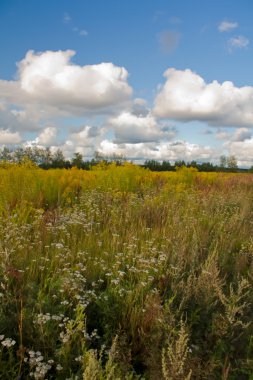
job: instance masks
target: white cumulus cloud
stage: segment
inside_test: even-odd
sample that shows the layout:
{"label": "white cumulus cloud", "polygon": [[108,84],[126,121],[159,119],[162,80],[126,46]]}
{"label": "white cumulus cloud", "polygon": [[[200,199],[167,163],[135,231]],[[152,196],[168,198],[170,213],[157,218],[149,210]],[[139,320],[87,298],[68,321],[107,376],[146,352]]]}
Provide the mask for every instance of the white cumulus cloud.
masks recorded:
{"label": "white cumulus cloud", "polygon": [[116,117],[109,120],[109,125],[113,128],[115,135],[114,143],[128,143],[137,144],[141,142],[154,142],[164,140],[171,140],[176,134],[176,130],[170,126],[159,123],[153,115],[149,113],[144,116],[129,112],[124,112]]}
{"label": "white cumulus cloud", "polygon": [[102,63],[95,65],[78,66],[70,61],[75,54],[71,49],[66,51],[48,51],[36,54],[32,51],[28,52],[25,57],[19,64],[19,83],[21,88],[24,93],[34,100],[47,104],[60,107],[68,106],[73,107],[78,107],[88,110],[99,109],[117,105],[128,100],[131,95],[132,90],[127,81],[128,74],[125,68],[116,66],[112,63]]}
{"label": "white cumulus cloud", "polygon": [[95,150],[95,145],[97,141],[101,136],[104,132],[103,128],[99,128],[94,126],[92,126],[87,125],[82,127],[79,131],[70,133],[68,140],[74,143],[75,145],[83,147],[93,147]]}
{"label": "white cumulus cloud", "polygon": [[8,129],[0,129],[0,146],[4,145],[13,144],[17,144],[21,143],[22,140],[20,134],[17,132],[12,132]]}
{"label": "white cumulus cloud", "polygon": [[36,139],[35,142],[39,145],[47,146],[51,145],[54,141],[57,134],[57,128],[55,127],[46,127],[39,135]]}
{"label": "white cumulus cloud", "polygon": [[248,46],[250,41],[249,40],[249,39],[244,36],[240,35],[241,36],[234,37],[228,40],[228,50],[231,52],[235,50],[236,49],[246,49]]}
{"label": "white cumulus cloud", "polygon": [[247,167],[252,166],[253,158],[253,139],[251,138],[250,138],[243,141],[231,141],[224,143],[224,147],[226,148],[230,155],[234,155],[237,157],[239,166],[243,166]]}
{"label": "white cumulus cloud", "polygon": [[233,30],[239,26],[237,22],[227,21],[225,20],[223,21],[219,24],[218,29],[221,32],[228,32],[232,30]]}
{"label": "white cumulus cloud", "polygon": [[133,144],[129,143],[123,144],[117,144],[107,139],[103,140],[97,150],[106,155],[110,155],[117,154],[125,156],[129,159],[138,160],[152,159],[159,160],[168,160],[172,162],[176,160],[183,160],[187,161],[198,160],[202,161],[209,160],[212,158],[219,158],[220,153],[207,146],[202,146],[198,144],[192,144],[188,142],[184,141],[169,142],[149,143],[143,143]]}
{"label": "white cumulus cloud", "polygon": [[186,121],[191,121],[195,120],[207,122],[209,125],[222,126],[248,127],[253,126],[253,87],[249,86],[241,87],[236,87],[232,82],[228,81],[221,83],[214,81],[210,83],[206,83],[202,77],[188,69],[186,70],[178,70],[171,68],[164,73],[166,80],[161,87],[155,99],[154,114],[160,117]]}
{"label": "white cumulus cloud", "polygon": [[65,156],[69,158],[73,157],[74,153],[80,152],[86,159],[90,159],[94,156],[94,152],[97,150],[104,138],[104,133],[106,132],[103,127],[99,128],[95,126],[86,125],[79,128],[79,130],[70,132],[67,137],[66,141],[58,143],[60,144],[51,147],[53,151],[55,151],[60,148],[63,152]]}

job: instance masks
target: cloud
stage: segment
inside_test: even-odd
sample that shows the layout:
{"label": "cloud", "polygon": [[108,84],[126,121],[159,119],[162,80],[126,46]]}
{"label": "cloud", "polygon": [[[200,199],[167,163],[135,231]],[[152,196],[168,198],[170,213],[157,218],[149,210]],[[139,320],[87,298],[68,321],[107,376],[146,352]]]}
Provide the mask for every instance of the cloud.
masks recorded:
{"label": "cloud", "polygon": [[63,19],[62,19],[65,24],[69,24],[70,23],[72,19],[68,13],[66,11],[63,16]]}
{"label": "cloud", "polygon": [[158,40],[161,51],[166,54],[170,54],[171,52],[175,50],[179,43],[181,35],[179,32],[170,30],[163,30],[158,36]]}
{"label": "cloud", "polygon": [[154,113],[158,117],[184,121],[204,121],[213,126],[222,126],[249,127],[253,126],[253,87],[247,86],[238,88],[233,83],[228,81],[221,83],[214,81],[210,83],[206,83],[202,77],[188,69],[183,71],[170,68],[164,74],[166,81],[160,88],[155,100]]}
{"label": "cloud", "polygon": [[0,128],[9,129],[10,131],[21,130],[27,130],[25,131],[36,129],[38,126],[36,118],[33,117],[33,115],[29,115],[25,110],[19,108],[12,105],[7,102],[1,103],[0,101]]}
{"label": "cloud", "polygon": [[[88,34],[88,33],[85,29],[81,29],[76,26],[72,26],[72,31],[76,33],[80,36],[85,36],[85,38]],[[65,12],[63,18],[63,20],[62,18],[64,24],[70,24],[72,22],[72,18],[70,16],[67,12]]]}
{"label": "cloud", "polygon": [[65,51],[48,51],[37,54],[32,51],[28,52],[23,60],[18,64],[19,70],[19,83],[23,92],[31,98],[43,103],[61,107],[66,106],[80,107],[83,109],[93,109],[104,108],[124,102],[131,96],[132,90],[127,81],[128,74],[125,68],[116,66],[111,63],[103,63],[95,65],[80,66],[72,63],[71,59],[76,53],[71,50]]}
{"label": "cloud", "polygon": [[150,112],[150,110],[147,106],[147,101],[141,98],[135,98],[132,105],[132,114],[133,114],[139,117],[143,117],[147,116]]}
{"label": "cloud", "polygon": [[227,140],[231,137],[230,133],[229,133],[226,131],[218,130],[215,136],[216,139],[219,140]]}
{"label": "cloud", "polygon": [[0,129],[0,146],[5,145],[13,144],[17,144],[21,143],[22,140],[20,134],[17,132],[12,132],[8,129]]}
{"label": "cloud", "polygon": [[[0,80],[0,96],[2,108],[4,104],[5,110],[0,110],[0,128],[1,126],[1,119],[8,119],[7,126],[11,128],[11,125],[22,119],[27,121],[27,129],[31,130],[37,127],[40,120],[56,116],[66,117],[71,115],[80,116],[114,113],[123,108],[131,101],[132,89],[127,82],[128,74],[125,68],[116,66],[112,63],[104,63],[82,66],[72,63],[71,59],[76,53],[70,50],[66,51],[48,51],[41,53],[28,52],[23,60],[18,63],[18,70],[17,79],[12,81],[4,80]],[[17,110],[16,115],[13,109]]]}
{"label": "cloud", "polygon": [[[1,136],[0,145],[6,142],[16,144],[27,139],[27,132],[41,131],[34,140],[28,142],[32,144],[43,146],[56,145],[61,144],[58,137],[58,143],[56,144],[57,134],[56,126],[61,128],[61,136],[67,135],[67,128],[62,121],[67,118],[92,118],[93,121],[107,115],[116,115],[131,104],[132,89],[129,85],[127,80],[128,74],[125,68],[116,66],[112,63],[104,63],[93,65],[82,66],[72,63],[73,51],[48,51],[36,54],[30,50],[18,65],[18,73],[15,80],[0,80],[0,124]],[[96,144],[100,142],[102,138],[97,136],[97,127],[87,128],[89,144],[96,151]],[[67,145],[73,150],[78,146],[85,133],[77,135],[71,135]],[[144,108],[144,106],[137,102],[135,107]]]}
{"label": "cloud", "polygon": [[79,131],[71,133],[68,138],[68,140],[72,142],[76,145],[83,147],[94,147],[96,142],[96,138],[100,137],[103,132],[104,132],[103,129],[99,129],[98,127],[86,125],[82,127]]}
{"label": "cloud", "polygon": [[233,30],[239,26],[240,25],[236,22],[226,21],[225,20],[221,22],[218,27],[219,32],[228,32],[232,30]]}
{"label": "cloud", "polygon": [[116,117],[109,120],[109,124],[113,129],[115,134],[115,138],[114,142],[118,144],[127,143],[137,144],[143,142],[155,142],[163,140],[171,140],[177,133],[176,129],[164,124],[159,124],[153,115],[149,113],[144,116],[139,115],[129,112],[124,112]]}
{"label": "cloud", "polygon": [[230,142],[236,141],[241,142],[250,139],[252,135],[250,129],[241,127],[235,130],[234,133],[230,133],[227,131],[226,131],[219,129],[218,130],[215,136],[217,140],[226,140],[226,142],[232,141]]}
{"label": "cloud", "polygon": [[55,127],[46,127],[33,142],[35,144],[44,146],[48,146],[52,145],[55,141],[55,140],[57,133],[57,128]]}
{"label": "cloud", "polygon": [[55,151],[58,149],[61,149],[67,158],[73,158],[74,153],[78,152],[82,154],[86,159],[90,159],[94,157],[94,153],[100,145],[101,141],[103,141],[105,133],[107,132],[105,128],[101,127],[101,128],[94,126],[88,125],[84,125],[77,131],[71,132],[67,137],[66,142],[61,142],[56,145],[52,146],[52,150]]}
{"label": "cloud", "polygon": [[106,131],[102,126],[101,128],[94,126],[86,125],[80,127],[78,131],[73,131],[67,134],[64,139],[57,139],[57,128],[53,126],[49,126],[45,127],[41,133],[33,140],[24,142],[24,146],[37,146],[43,148],[50,147],[51,151],[55,152],[60,148],[67,159],[71,159],[76,152],[81,153],[86,159],[90,159],[94,157],[94,153],[101,142],[104,138]]}
{"label": "cloud", "polygon": [[224,143],[224,146],[230,155],[233,155],[237,157],[239,166],[243,167],[243,166],[247,167],[252,166],[253,158],[253,140],[252,138],[241,141],[231,141]]}
{"label": "cloud", "polygon": [[241,142],[246,140],[251,139],[251,131],[247,128],[238,128],[234,133],[232,137],[232,141],[236,141]]}
{"label": "cloud", "polygon": [[85,37],[89,34],[88,33],[85,29],[81,29],[81,30],[77,27],[73,27],[72,30],[73,32],[78,33],[78,35]]}
{"label": "cloud", "polygon": [[209,160],[215,157],[217,160],[221,152],[216,152],[216,151],[207,146],[203,146],[196,144],[191,144],[187,142],[183,141],[169,142],[151,143],[147,143],[129,144],[131,143],[123,144],[117,144],[107,139],[103,140],[98,148],[98,151],[106,155],[121,154],[129,159],[138,160],[152,159],[159,160],[168,160],[173,162],[176,160],[184,160],[188,161],[197,160],[202,161]]}
{"label": "cloud", "polygon": [[83,29],[84,30],[80,30],[79,33],[80,36],[87,36],[88,34],[88,32],[87,31]]}
{"label": "cloud", "polygon": [[225,141],[225,147],[228,143],[228,145],[234,142],[242,142],[251,139],[252,134],[250,130],[250,129],[241,127],[235,130],[234,133],[230,133],[227,131],[226,131],[219,129],[218,130],[215,136],[216,139]]}
{"label": "cloud", "polygon": [[249,39],[244,36],[240,35],[241,36],[234,37],[228,40],[228,50],[231,52],[237,49],[246,49],[248,46],[250,41],[249,40]]}

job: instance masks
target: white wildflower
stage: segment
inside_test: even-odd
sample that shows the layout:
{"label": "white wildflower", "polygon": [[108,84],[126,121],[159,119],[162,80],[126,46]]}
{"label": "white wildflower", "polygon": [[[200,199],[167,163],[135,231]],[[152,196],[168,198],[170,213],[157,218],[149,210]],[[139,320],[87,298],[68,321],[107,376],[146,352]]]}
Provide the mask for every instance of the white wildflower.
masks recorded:
{"label": "white wildflower", "polygon": [[0,343],[5,347],[9,348],[13,346],[14,344],[15,346],[16,341],[11,339],[12,338],[7,338]]}

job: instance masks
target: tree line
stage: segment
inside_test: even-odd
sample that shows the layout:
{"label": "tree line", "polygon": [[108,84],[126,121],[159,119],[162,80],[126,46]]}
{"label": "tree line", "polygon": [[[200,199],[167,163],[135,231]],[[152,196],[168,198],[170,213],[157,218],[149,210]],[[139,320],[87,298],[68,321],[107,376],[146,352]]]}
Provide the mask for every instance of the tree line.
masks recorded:
{"label": "tree line", "polygon": [[[120,166],[126,160],[123,156],[115,154],[110,156],[104,155],[98,152],[95,152],[94,157],[89,160],[85,160],[82,154],[78,152],[70,159],[66,159],[61,149],[57,149],[54,153],[50,148],[42,148],[34,146],[32,147],[19,147],[12,150],[6,147],[0,150],[0,162],[6,162],[21,163],[28,161],[33,163],[43,169],[58,168],[64,168],[68,169],[74,167],[81,169],[88,170],[99,163],[103,162],[105,165],[113,162]],[[228,156],[222,155],[219,160],[219,164],[214,164],[210,162],[201,162],[193,161],[187,162],[184,160],[176,160],[173,164],[168,161],[146,160],[141,166],[147,168],[152,171],[174,171],[178,168],[183,166],[196,168],[198,171],[207,172],[215,172],[219,171],[228,172],[253,172],[253,165],[251,168],[247,169],[238,168],[237,158],[233,155]]]}
{"label": "tree line", "polygon": [[42,148],[34,146],[35,147],[19,147],[12,150],[6,147],[3,148],[0,152],[0,162],[21,163],[27,162],[29,161],[43,169],[60,168],[64,168],[69,169],[73,167],[80,169],[90,170],[92,166],[96,165],[102,161],[106,164],[107,163],[114,162],[118,165],[121,165],[125,160],[123,156],[119,155],[106,156],[99,153],[100,152],[95,152],[94,157],[90,160],[84,160],[83,156],[80,152],[74,153],[73,159],[66,159],[61,149],[57,149],[54,153],[50,148]]}
{"label": "tree line", "polygon": [[194,161],[187,162],[183,160],[176,160],[174,164],[172,164],[168,161],[164,161],[160,162],[155,160],[146,160],[143,166],[153,171],[173,171],[177,168],[185,166],[186,167],[191,167],[195,168],[199,171],[206,172],[215,172],[219,171],[228,172],[233,172],[244,171],[242,172],[252,171],[253,167],[249,169],[242,169],[238,167],[237,159],[234,155],[228,156],[222,155],[219,160],[219,164],[214,164],[210,162],[200,162]]}

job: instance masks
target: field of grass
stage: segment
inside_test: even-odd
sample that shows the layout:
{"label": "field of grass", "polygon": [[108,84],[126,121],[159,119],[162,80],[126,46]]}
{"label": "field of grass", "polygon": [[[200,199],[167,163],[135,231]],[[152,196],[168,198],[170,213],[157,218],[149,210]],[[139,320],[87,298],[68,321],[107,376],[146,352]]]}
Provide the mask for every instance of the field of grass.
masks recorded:
{"label": "field of grass", "polygon": [[153,173],[128,163],[123,166],[110,165],[105,167],[101,165],[90,171],[57,169],[47,171],[28,165],[2,164],[0,171],[0,379],[14,379],[155,380],[223,379],[240,380],[253,379],[253,174],[199,173],[192,169],[183,168],[175,173]]}

